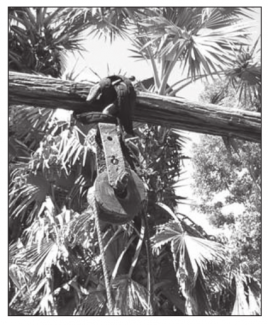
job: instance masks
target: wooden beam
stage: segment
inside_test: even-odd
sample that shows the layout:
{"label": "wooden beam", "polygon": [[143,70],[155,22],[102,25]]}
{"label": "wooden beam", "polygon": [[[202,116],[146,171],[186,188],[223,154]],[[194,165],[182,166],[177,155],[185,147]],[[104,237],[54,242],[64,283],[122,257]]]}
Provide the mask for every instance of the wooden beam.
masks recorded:
{"label": "wooden beam", "polygon": [[[202,104],[175,97],[163,96],[149,93],[139,92],[137,96],[137,103],[135,112],[133,117],[134,121],[166,126],[188,131],[221,136],[230,136],[250,141],[257,142],[261,142],[261,114],[259,113],[214,105]],[[77,111],[75,112],[98,110],[98,106],[87,106],[86,98],[92,84],[83,82],[75,82],[22,73],[13,72],[9,72],[9,105],[27,105],[55,109],[59,108],[63,109]]]}

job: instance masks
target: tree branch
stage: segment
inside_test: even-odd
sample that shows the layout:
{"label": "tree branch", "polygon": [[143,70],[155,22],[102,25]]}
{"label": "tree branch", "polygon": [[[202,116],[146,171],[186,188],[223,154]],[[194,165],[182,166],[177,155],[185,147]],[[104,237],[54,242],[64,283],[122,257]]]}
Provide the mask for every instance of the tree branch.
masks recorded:
{"label": "tree branch", "polygon": [[[247,111],[214,105],[204,104],[189,101],[180,98],[164,96],[148,93],[140,92],[137,96],[137,103],[135,112],[133,117],[135,121],[156,124],[188,131],[223,136],[231,136],[250,141],[257,142],[261,142],[261,114],[256,112]],[[98,110],[97,106],[89,108],[86,99],[88,93],[90,89],[90,83],[80,83],[34,75],[14,72],[9,72],[9,105],[27,105],[55,109],[60,108],[77,112],[94,110]]]}

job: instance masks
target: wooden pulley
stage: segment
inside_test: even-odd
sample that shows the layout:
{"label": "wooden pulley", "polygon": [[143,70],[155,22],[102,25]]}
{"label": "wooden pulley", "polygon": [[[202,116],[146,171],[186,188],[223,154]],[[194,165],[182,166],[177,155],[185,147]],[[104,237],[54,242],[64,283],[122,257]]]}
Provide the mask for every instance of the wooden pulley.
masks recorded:
{"label": "wooden pulley", "polygon": [[95,198],[99,208],[99,218],[103,221],[114,224],[123,224],[128,222],[132,220],[139,212],[141,208],[141,203],[148,198],[146,196],[146,191],[143,183],[133,170],[129,170],[128,182],[123,195],[117,195],[113,187],[109,183],[108,174],[106,171],[98,175],[95,181]]}

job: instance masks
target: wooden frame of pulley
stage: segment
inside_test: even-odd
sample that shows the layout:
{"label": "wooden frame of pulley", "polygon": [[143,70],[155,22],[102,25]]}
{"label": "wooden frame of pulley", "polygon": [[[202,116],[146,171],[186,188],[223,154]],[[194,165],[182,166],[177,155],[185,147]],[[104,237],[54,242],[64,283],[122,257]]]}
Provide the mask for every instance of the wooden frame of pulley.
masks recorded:
{"label": "wooden frame of pulley", "polygon": [[98,175],[95,181],[95,198],[99,208],[99,216],[100,220],[110,223],[117,224],[123,224],[128,222],[132,220],[140,211],[142,207],[142,202],[147,200],[146,190],[143,183],[134,171],[131,170],[129,171],[130,175],[129,180],[126,189],[126,193],[124,197],[119,197],[113,187],[109,184],[107,171]]}

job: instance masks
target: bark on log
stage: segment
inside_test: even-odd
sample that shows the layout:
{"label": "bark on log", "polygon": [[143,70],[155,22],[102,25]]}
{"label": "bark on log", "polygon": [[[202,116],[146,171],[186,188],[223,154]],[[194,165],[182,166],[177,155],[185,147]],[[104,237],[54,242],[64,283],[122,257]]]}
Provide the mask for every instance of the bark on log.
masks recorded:
{"label": "bark on log", "polygon": [[[256,112],[247,111],[214,105],[203,104],[196,102],[192,102],[184,99],[141,92],[137,94],[137,103],[135,112],[133,117],[135,121],[156,124],[188,131],[222,136],[235,137],[246,140],[256,142],[261,142],[261,114]],[[86,83],[68,81],[40,76],[14,72],[9,72],[9,105],[28,105],[53,109],[61,108],[67,110],[80,111],[89,110],[87,102],[85,100],[90,89],[90,84]]]}

